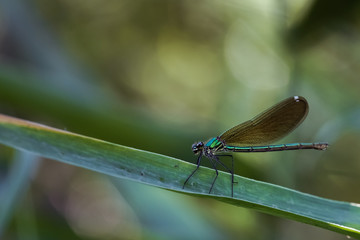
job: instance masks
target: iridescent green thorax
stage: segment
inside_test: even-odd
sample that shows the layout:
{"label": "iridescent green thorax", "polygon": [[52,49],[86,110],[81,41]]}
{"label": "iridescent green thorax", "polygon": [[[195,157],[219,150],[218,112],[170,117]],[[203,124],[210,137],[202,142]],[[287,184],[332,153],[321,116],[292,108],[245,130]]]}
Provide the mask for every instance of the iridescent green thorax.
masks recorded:
{"label": "iridescent green thorax", "polygon": [[216,137],[215,137],[211,139],[205,144],[205,147],[207,147],[211,149],[219,147],[223,145],[223,143]]}

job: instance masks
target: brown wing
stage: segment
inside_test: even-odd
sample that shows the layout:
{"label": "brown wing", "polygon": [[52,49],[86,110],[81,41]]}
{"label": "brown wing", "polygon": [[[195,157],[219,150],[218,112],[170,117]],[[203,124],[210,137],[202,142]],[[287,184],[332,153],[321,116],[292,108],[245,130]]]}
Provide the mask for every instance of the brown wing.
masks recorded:
{"label": "brown wing", "polygon": [[252,119],[236,126],[228,130],[221,135],[220,139],[225,141],[226,145],[239,146],[261,145],[270,143],[284,137],[298,126],[305,118],[308,112],[308,105],[306,99],[300,96],[295,96],[284,100],[281,102],[266,110]]}

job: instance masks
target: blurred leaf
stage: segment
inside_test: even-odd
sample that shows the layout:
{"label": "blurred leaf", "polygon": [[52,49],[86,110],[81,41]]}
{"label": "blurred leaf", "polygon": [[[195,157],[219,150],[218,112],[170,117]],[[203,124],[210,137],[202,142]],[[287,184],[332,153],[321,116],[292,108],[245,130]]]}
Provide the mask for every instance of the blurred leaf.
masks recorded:
{"label": "blurred leaf", "polygon": [[46,157],[113,176],[127,179],[190,195],[207,197],[217,199],[233,205],[251,208],[273,215],[291,219],[355,237],[360,239],[360,204],[350,203],[330,200],[306,194],[274,185],[245,178],[235,175],[236,184],[234,198],[230,197],[231,191],[229,174],[220,172],[212,194],[207,194],[215,173],[212,169],[202,167],[191,180],[185,190],[181,189],[184,181],[194,168],[192,164],[170,157],[114,144],[30,122],[6,116],[0,114],[0,143],[19,149],[33,152]]}
{"label": "blurred leaf", "polygon": [[[119,143],[125,143],[130,146],[137,147],[141,146],[142,148],[165,154],[172,154],[177,157],[192,154],[189,146],[194,141],[191,133],[193,130],[187,132],[183,129],[179,130],[163,122],[157,122],[148,115],[140,111],[135,111],[133,106],[125,107],[114,106],[113,103],[106,103],[99,101],[97,105],[84,101],[76,101],[70,96],[44,83],[36,81],[36,76],[28,73],[20,68],[13,68],[0,66],[0,99],[1,103],[11,109],[16,109],[16,112],[22,116],[36,116],[41,119],[54,120],[61,129],[64,126],[70,130]],[[172,142],[168,141],[170,137],[174,140]],[[182,151],[186,147],[188,151]],[[155,139],[150,136],[157,136]],[[195,129],[201,132],[199,128]],[[101,124],[101,128],[97,127]]]}
{"label": "blurred leaf", "polygon": [[37,169],[38,163],[38,157],[32,154],[24,152],[17,152],[8,175],[7,176],[0,186],[0,236],[3,236],[6,228],[13,214],[16,210],[20,200],[26,192],[33,173]]}
{"label": "blurred leaf", "polygon": [[206,218],[202,217],[201,210],[198,206],[194,205],[191,198],[179,197],[178,193],[170,193],[159,188],[150,187],[145,185],[133,182],[125,182],[118,178],[113,178],[113,183],[118,189],[132,207],[143,227],[147,229],[147,232],[151,232],[158,235],[168,237],[165,239],[205,239],[209,240],[214,239],[229,239],[229,234],[219,226],[214,224]]}

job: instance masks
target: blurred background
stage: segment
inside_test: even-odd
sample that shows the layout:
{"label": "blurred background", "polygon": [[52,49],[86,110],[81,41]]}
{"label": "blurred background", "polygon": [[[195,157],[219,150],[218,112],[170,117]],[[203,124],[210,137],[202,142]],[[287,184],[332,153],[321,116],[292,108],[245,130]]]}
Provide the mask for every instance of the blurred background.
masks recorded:
{"label": "blurred background", "polygon": [[[196,162],[190,148],[193,142],[210,138],[239,123],[249,119],[281,100],[294,95],[306,96],[310,106],[308,117],[301,126],[280,143],[328,141],[331,145],[327,151],[298,151],[236,155],[236,174],[280,185],[300,191],[332,199],[359,203],[360,139],[360,17],[360,1],[292,0],[275,1],[233,0],[176,1],[170,0],[104,1],[56,0],[50,1],[0,0],[0,112],[6,114],[112,142],[179,158],[191,162]],[[275,217],[208,199],[191,197],[120,179],[115,179],[96,173],[0,146],[0,201],[3,207],[0,218],[0,239],[281,239],[345,239],[342,235],[297,222]]]}

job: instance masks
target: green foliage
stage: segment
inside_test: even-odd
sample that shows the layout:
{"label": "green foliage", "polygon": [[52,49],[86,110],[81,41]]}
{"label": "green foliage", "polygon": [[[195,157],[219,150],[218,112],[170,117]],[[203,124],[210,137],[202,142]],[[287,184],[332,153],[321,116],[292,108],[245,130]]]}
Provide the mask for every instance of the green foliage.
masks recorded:
{"label": "green foliage", "polygon": [[5,145],[37,154],[43,157],[49,158],[112,176],[126,179],[177,192],[216,199],[234,205],[253,209],[273,215],[291,219],[327,229],[354,237],[360,238],[360,206],[356,204],[331,200],[314,196],[271,184],[257,181],[235,175],[235,184],[234,198],[231,198],[230,175],[221,171],[212,194],[207,193],[215,172],[208,168],[202,167],[190,181],[186,188],[182,189],[184,181],[195,166],[181,160],[149,152],[118,145],[88,137],[3,115],[0,115],[0,142]]}

